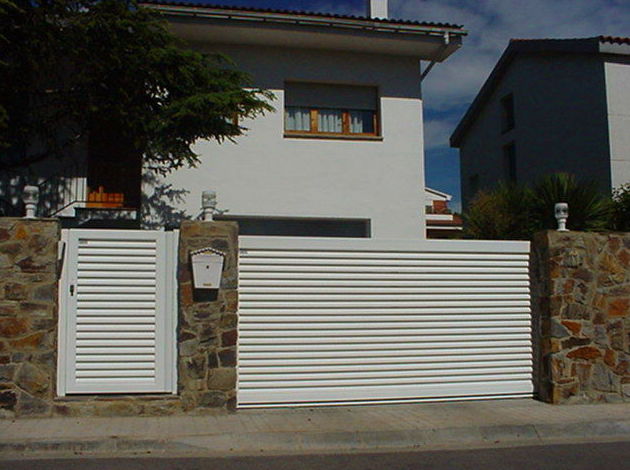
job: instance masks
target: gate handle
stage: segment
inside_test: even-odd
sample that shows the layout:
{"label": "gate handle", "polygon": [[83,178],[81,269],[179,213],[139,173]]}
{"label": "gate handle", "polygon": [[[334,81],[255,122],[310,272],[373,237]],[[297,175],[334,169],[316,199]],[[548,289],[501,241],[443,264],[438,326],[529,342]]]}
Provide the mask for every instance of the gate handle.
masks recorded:
{"label": "gate handle", "polygon": [[71,284],[70,287],[70,295],[73,296],[74,296],[75,285],[73,284]]}

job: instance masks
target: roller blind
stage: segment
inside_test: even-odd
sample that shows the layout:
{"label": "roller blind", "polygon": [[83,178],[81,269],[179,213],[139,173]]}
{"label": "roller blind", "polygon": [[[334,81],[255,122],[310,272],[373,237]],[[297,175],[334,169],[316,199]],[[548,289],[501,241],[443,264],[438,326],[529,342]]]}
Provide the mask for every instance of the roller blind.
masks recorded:
{"label": "roller blind", "polygon": [[376,87],[364,86],[342,85],[318,84],[298,82],[287,82],[285,85],[285,105],[291,107],[298,106],[302,107],[317,108],[354,109],[371,110],[377,110],[377,91]]}

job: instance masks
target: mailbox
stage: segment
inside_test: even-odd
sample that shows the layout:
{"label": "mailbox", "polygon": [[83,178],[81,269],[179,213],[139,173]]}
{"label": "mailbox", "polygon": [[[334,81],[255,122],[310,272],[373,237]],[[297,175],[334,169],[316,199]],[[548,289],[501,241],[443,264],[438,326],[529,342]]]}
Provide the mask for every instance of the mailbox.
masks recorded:
{"label": "mailbox", "polygon": [[221,276],[225,255],[221,252],[208,247],[190,252],[192,262],[194,289],[218,289],[220,286]]}

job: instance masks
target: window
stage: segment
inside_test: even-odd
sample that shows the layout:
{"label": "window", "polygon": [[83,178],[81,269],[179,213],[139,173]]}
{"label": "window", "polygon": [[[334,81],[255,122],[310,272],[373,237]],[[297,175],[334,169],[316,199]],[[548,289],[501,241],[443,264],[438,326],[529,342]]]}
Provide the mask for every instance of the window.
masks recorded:
{"label": "window", "polygon": [[502,132],[506,132],[514,128],[515,124],[514,111],[514,104],[513,93],[505,96],[501,99],[502,123]]}
{"label": "window", "polygon": [[235,221],[239,223],[239,235],[278,236],[334,237],[369,238],[371,234],[370,221],[365,219],[323,219],[301,218],[232,216],[222,215],[224,216],[215,216],[216,220],[229,221]]}
{"label": "window", "polygon": [[515,145],[513,141],[503,147],[503,153],[504,167],[505,179],[510,182],[517,182],[516,166],[516,162]]}
{"label": "window", "polygon": [[377,105],[378,99],[376,87],[360,86],[315,84],[294,82],[287,82],[285,86],[285,135],[316,135],[332,137],[363,137],[378,136],[378,118]]}

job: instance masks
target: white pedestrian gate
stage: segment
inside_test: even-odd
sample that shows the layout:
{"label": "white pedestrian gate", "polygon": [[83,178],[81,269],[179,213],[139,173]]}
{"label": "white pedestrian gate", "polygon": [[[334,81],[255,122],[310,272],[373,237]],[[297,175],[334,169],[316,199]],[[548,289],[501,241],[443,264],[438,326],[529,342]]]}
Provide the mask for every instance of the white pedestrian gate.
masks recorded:
{"label": "white pedestrian gate", "polygon": [[175,368],[176,289],[175,272],[177,232],[129,230],[93,230],[72,229],[63,231],[62,238],[66,246],[60,283],[58,394],[121,393],[142,393],[175,392],[176,375]]}
{"label": "white pedestrian gate", "polygon": [[240,407],[289,406],[526,396],[532,395],[532,363],[531,320],[528,270],[529,242],[359,240],[268,237],[241,237],[239,277],[239,348],[238,403]]}

